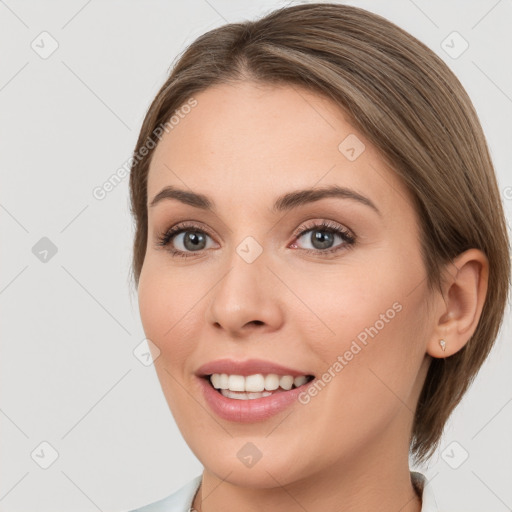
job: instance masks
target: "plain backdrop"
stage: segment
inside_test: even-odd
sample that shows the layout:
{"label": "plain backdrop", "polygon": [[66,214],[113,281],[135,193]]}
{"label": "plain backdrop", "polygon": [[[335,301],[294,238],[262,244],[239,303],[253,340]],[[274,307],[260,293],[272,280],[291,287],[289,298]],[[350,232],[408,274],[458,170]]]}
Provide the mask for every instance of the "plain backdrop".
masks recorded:
{"label": "plain backdrop", "polygon": [[[0,281],[1,330],[0,385],[0,512],[123,511],[163,498],[201,472],[202,467],[183,440],[164,399],[152,365],[144,365],[144,334],[140,321],[136,294],[128,283],[133,231],[127,176],[101,200],[92,193],[123,166],[132,152],[144,114],[179,53],[199,35],[219,25],[259,17],[286,2],[206,0],[93,1],[0,1],[0,173],[0,219],[2,230]],[[374,0],[349,2],[382,15],[413,34],[444,59],[465,86],[477,110],[490,146],[508,219],[512,200],[512,134],[510,122],[512,111],[512,3],[508,0],[455,1],[399,0],[381,2]],[[448,422],[440,448],[427,467],[419,468],[431,480],[440,510],[455,512],[502,512],[512,508],[512,350],[510,340],[510,309],[495,347],[469,392]]]}

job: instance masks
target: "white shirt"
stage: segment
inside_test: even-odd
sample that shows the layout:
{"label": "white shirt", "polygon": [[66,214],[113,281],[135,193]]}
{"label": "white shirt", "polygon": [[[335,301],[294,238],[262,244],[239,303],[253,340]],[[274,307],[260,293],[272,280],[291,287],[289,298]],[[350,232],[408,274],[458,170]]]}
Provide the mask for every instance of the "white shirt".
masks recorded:
{"label": "white shirt", "polygon": [[[145,506],[129,512],[190,512],[195,495],[199,488],[202,478],[202,474],[194,478],[182,487],[169,496]],[[421,512],[439,512],[432,488],[428,483],[425,476],[418,472],[411,471],[411,480],[416,491],[422,498],[422,505]]]}

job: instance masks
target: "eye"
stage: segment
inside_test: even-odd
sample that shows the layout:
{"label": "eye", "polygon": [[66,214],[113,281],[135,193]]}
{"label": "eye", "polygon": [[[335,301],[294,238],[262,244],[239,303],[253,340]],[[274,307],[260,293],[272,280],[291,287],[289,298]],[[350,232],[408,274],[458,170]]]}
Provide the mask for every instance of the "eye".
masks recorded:
{"label": "eye", "polygon": [[[329,254],[351,247],[355,244],[355,236],[348,230],[340,225],[327,221],[315,222],[311,225],[300,228],[298,232],[294,236],[298,239],[304,237],[306,241],[313,248],[302,248],[308,253],[324,255]],[[341,240],[341,244],[334,245],[336,238]],[[294,248],[298,246],[295,241],[291,247]],[[310,236],[304,236],[308,234]]]}
{"label": "eye", "polygon": [[[174,256],[189,257],[196,256],[192,253],[197,252],[199,253],[204,250],[210,248],[207,243],[210,236],[205,230],[200,228],[194,224],[181,223],[171,228],[158,237],[157,246],[168,247],[169,252]],[[175,245],[179,246],[176,249]]]}
{"label": "eye", "polygon": [[[355,236],[348,230],[340,225],[327,221],[316,222],[300,228],[294,235],[295,240],[304,237],[307,243],[311,244],[312,249],[298,247],[307,253],[326,255],[348,248],[355,244]],[[211,247],[207,241],[212,238],[206,231],[195,224],[187,223],[180,223],[166,231],[158,237],[157,245],[165,247],[173,256],[186,257],[198,256],[201,252]],[[333,245],[337,238],[342,242],[337,245]],[[290,247],[297,248],[297,243],[294,241]],[[309,237],[305,236],[309,233]]]}

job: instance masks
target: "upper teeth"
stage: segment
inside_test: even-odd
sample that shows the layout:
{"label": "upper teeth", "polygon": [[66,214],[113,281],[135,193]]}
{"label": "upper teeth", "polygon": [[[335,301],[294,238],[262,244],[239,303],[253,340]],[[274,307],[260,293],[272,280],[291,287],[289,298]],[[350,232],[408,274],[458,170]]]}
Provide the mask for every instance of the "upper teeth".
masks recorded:
{"label": "upper teeth", "polygon": [[261,392],[265,390],[270,391],[278,389],[280,387],[286,390],[290,390],[294,384],[297,387],[302,385],[308,380],[307,376],[301,376],[295,377],[288,375],[280,376],[276,374],[269,374],[264,376],[263,374],[255,374],[247,376],[235,375],[224,374],[211,374],[210,379],[213,387],[217,389],[228,389],[232,391],[236,391]]}

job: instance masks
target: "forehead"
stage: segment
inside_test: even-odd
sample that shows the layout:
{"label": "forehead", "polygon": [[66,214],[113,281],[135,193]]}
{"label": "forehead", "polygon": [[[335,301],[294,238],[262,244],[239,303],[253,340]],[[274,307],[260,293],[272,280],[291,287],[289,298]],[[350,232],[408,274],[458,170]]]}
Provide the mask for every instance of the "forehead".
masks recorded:
{"label": "forehead", "polygon": [[[164,135],[155,149],[148,175],[148,203],[164,186],[171,185],[190,189],[218,198],[218,203],[238,201],[241,207],[252,202],[271,201],[273,197],[295,189],[336,184],[357,189],[367,195],[379,196],[381,203],[396,201],[397,191],[406,196],[405,188],[374,148],[348,121],[342,109],[329,99],[294,85],[274,86],[249,82],[213,86],[195,95],[196,105],[177,118],[178,122]],[[387,190],[382,187],[387,182]]]}

